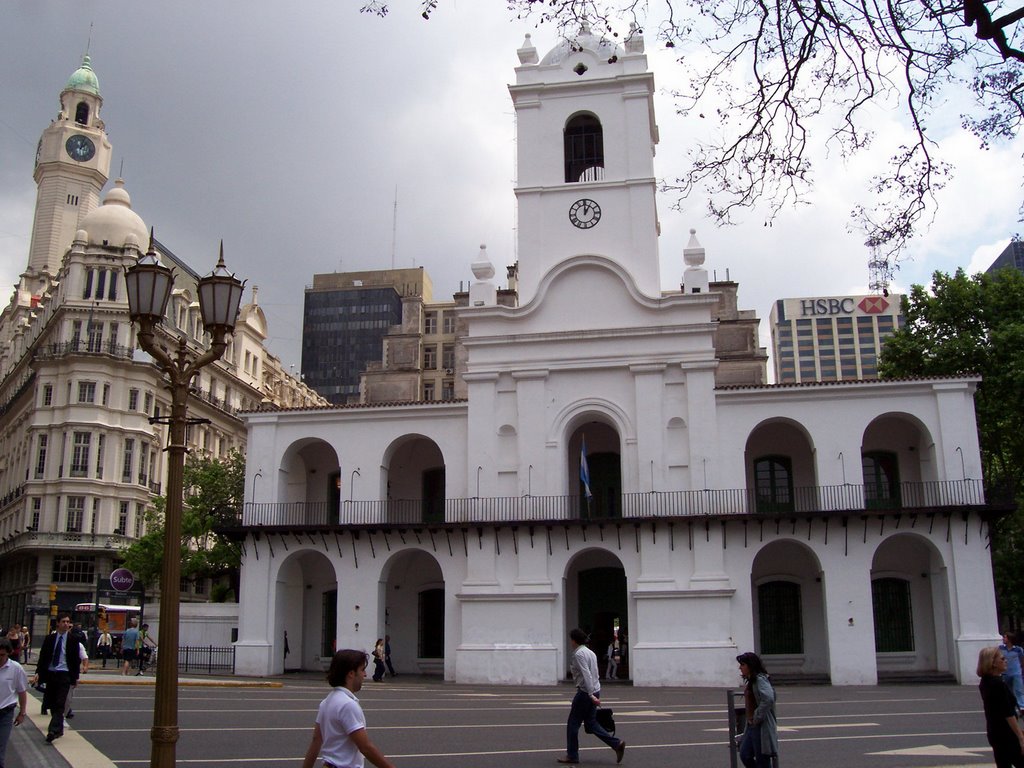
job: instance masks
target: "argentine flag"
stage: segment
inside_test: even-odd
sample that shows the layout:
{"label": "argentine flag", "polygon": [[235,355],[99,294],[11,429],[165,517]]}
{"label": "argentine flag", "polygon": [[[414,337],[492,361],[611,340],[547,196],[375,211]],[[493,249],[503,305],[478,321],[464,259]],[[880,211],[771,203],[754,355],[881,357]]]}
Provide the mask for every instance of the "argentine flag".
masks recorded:
{"label": "argentine flag", "polygon": [[581,441],[580,470],[580,479],[583,484],[585,496],[589,501],[592,497],[590,485],[589,467],[587,461],[587,456],[586,445],[584,436]]}

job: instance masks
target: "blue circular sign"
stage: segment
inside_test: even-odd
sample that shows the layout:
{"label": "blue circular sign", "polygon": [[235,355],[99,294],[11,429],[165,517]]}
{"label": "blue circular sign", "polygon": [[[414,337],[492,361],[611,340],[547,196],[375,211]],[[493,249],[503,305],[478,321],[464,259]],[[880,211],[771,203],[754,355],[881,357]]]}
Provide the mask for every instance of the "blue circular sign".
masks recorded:
{"label": "blue circular sign", "polygon": [[116,591],[121,592],[125,592],[129,591],[134,587],[135,581],[133,573],[129,570],[125,568],[118,568],[111,573],[110,578],[111,587]]}

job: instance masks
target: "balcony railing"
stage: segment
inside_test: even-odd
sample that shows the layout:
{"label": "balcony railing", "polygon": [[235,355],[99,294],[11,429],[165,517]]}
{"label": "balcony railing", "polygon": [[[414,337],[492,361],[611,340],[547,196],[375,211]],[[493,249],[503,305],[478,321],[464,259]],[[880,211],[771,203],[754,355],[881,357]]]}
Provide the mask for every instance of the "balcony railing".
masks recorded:
{"label": "balcony railing", "polygon": [[105,355],[120,359],[132,359],[134,352],[134,348],[119,344],[112,341],[100,341],[96,339],[80,338],[65,342],[42,345],[35,351],[35,358],[42,360],[50,360],[59,359],[72,354],[94,354]]}
{"label": "balcony railing", "polygon": [[910,511],[986,504],[982,480],[901,483],[893,486],[836,485],[796,488],[781,494],[763,495],[752,489],[736,489],[630,493],[588,500],[577,496],[538,496],[459,498],[440,500],[403,500],[323,502],[246,503],[237,524],[243,526],[269,526],[402,525],[453,523],[502,523],[577,520],[603,520],[745,515],[777,516],[792,513],[888,511]]}

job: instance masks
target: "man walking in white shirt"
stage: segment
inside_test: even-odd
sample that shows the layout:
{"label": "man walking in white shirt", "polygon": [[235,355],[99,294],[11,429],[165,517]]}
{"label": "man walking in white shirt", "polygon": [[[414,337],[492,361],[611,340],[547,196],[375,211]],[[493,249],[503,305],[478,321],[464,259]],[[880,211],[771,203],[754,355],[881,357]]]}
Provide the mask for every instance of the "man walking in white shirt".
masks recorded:
{"label": "man walking in white shirt", "polygon": [[4,637],[0,642],[0,768],[4,768],[6,750],[13,726],[21,725],[26,715],[28,678],[21,665],[9,657],[12,653],[12,644]]}
{"label": "man walking in white shirt", "polygon": [[567,751],[565,756],[556,761],[562,764],[575,765],[579,763],[579,739],[578,732],[581,725],[586,724],[587,731],[598,737],[616,752],[616,763],[622,762],[626,745],[625,741],[610,735],[596,720],[596,712],[600,702],[600,680],[596,654],[586,646],[586,635],[580,628],[571,630],[569,637],[572,648],[570,663],[570,669],[576,688],[567,724]]}

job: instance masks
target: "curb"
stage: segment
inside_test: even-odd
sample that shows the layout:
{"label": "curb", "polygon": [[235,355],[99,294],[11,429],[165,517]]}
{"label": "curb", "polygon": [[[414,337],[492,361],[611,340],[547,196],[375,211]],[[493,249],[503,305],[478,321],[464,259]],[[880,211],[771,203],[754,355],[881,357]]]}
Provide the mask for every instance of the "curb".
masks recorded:
{"label": "curb", "polygon": [[[209,680],[190,678],[179,678],[178,687],[220,687],[243,688],[284,688],[283,683],[274,681],[216,680]],[[78,685],[96,685],[117,686],[121,685],[151,687],[155,686],[156,682],[155,677],[103,677],[92,678],[86,674],[79,677]]]}
{"label": "curb", "polygon": [[[29,710],[27,718],[36,730],[32,737],[39,740],[39,748],[44,756],[47,750],[54,750],[68,764],[76,768],[117,768],[114,763],[71,727],[66,726],[64,734],[61,738],[51,743],[45,742],[45,736],[50,720],[49,716],[40,715],[38,708],[33,707],[34,711]],[[32,692],[29,697],[36,704],[41,704],[41,698]],[[42,765],[58,765],[62,763],[48,761]]]}

